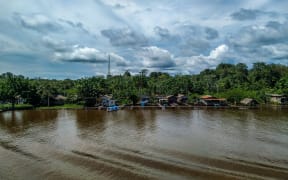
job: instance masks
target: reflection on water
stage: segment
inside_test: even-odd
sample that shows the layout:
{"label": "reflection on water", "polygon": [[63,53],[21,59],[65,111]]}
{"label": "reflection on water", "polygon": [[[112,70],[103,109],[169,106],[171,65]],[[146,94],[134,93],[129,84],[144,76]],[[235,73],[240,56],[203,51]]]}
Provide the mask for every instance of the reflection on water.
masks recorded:
{"label": "reflection on water", "polygon": [[264,109],[250,110],[225,110],[217,109],[195,110],[123,110],[116,112],[109,112],[97,110],[37,110],[6,112],[0,113],[0,179],[110,179],[238,179],[261,179],[269,178],[284,179],[288,177],[288,124],[287,109]]}
{"label": "reflection on water", "polygon": [[13,111],[2,113],[0,113],[0,124],[1,130],[5,129],[11,133],[11,134],[16,133],[22,133],[31,127],[40,126],[46,127],[49,126],[53,126],[53,124],[55,124],[57,116],[58,116],[58,111],[44,111],[36,110],[31,113],[31,111]]}

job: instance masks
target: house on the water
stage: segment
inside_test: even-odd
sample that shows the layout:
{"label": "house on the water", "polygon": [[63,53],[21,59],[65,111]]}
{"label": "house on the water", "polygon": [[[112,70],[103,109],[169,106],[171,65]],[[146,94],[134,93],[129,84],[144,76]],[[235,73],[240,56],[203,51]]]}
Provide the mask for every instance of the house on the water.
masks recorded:
{"label": "house on the water", "polygon": [[181,105],[186,104],[187,104],[188,100],[188,97],[182,94],[178,94],[177,99],[177,103]]}
{"label": "house on the water", "polygon": [[104,95],[100,97],[101,102],[101,106],[105,107],[109,107],[117,105],[116,104],[116,100],[114,99],[113,98],[111,95]]}
{"label": "house on the water", "polygon": [[226,99],[224,98],[220,98],[214,97],[210,95],[203,95],[205,96],[201,96],[198,103],[199,105],[212,106],[226,106],[228,105]]}
{"label": "house on the water", "polygon": [[280,94],[266,94],[269,99],[270,102],[274,104],[288,104],[288,101],[287,96]]}
{"label": "house on the water", "polygon": [[257,106],[259,104],[257,100],[250,98],[245,98],[241,100],[240,103],[241,105],[248,106]]}
{"label": "house on the water", "polygon": [[142,107],[147,105],[148,104],[150,100],[149,96],[142,95],[140,99],[140,104]]}
{"label": "house on the water", "polygon": [[168,101],[169,106],[170,105],[174,105],[173,104],[175,105],[177,102],[177,96],[174,95],[170,95],[166,97]]}
{"label": "house on the water", "polygon": [[60,95],[58,95],[54,97],[53,96],[53,101],[51,102],[55,105],[64,105],[64,104],[67,99],[68,98],[64,96],[59,94]]}

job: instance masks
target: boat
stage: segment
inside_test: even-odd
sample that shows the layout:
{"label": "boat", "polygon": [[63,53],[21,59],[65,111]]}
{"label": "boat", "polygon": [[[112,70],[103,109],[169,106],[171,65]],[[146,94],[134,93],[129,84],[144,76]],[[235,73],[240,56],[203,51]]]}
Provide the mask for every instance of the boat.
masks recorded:
{"label": "boat", "polygon": [[119,106],[113,105],[115,106],[111,106],[107,107],[107,110],[108,112],[117,111],[119,110]]}

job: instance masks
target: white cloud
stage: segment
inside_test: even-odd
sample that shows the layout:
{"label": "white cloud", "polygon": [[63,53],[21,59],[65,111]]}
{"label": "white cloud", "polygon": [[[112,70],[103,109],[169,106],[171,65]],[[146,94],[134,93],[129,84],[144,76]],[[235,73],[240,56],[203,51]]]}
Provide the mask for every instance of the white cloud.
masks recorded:
{"label": "white cloud", "polygon": [[173,67],[175,66],[175,62],[173,60],[173,56],[168,50],[162,49],[158,47],[154,46],[149,46],[151,47],[144,47],[138,55],[138,56],[142,61],[143,65],[148,68],[168,68]]}
{"label": "white cloud", "polygon": [[229,47],[227,45],[223,44],[219,46],[210,52],[210,56],[209,54],[208,58],[215,59],[221,58],[221,56],[225,54],[229,49]]}
{"label": "white cloud", "polygon": [[100,63],[107,62],[108,57],[107,54],[100,51],[94,48],[85,47],[81,47],[76,45],[76,46],[73,47],[72,51],[64,52],[55,52],[54,56],[56,60],[72,62],[96,63]]}
{"label": "white cloud", "polygon": [[280,59],[284,58],[288,59],[288,45],[286,44],[282,44],[278,43],[280,44],[272,45],[263,46],[263,50],[267,51],[271,56],[271,58]]}
{"label": "white cloud", "polygon": [[117,54],[113,53],[109,53],[110,56],[112,61],[115,61],[116,65],[119,66],[124,66],[124,67],[129,65],[129,62],[124,58],[121,56]]}
{"label": "white cloud", "polygon": [[198,73],[202,70],[208,68],[214,68],[220,63],[225,60],[226,56],[228,52],[229,48],[227,45],[223,44],[212,50],[208,56],[201,55],[197,56],[183,57],[178,57],[174,59],[176,60],[178,69],[182,70],[184,72],[194,73]]}
{"label": "white cloud", "polygon": [[14,16],[15,19],[19,21],[19,22],[23,27],[31,29],[36,31],[43,32],[57,31],[61,30],[61,25],[52,19],[42,14],[35,14],[25,15],[17,13],[15,13]]}

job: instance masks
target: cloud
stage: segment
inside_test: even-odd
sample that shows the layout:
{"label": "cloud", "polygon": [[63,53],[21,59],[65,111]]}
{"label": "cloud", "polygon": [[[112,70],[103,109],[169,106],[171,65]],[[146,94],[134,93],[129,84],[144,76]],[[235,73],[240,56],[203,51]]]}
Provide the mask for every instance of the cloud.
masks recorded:
{"label": "cloud", "polygon": [[207,40],[212,40],[218,38],[219,34],[218,36],[218,31],[212,28],[208,27],[206,27],[205,30],[205,36]]}
{"label": "cloud", "polygon": [[[0,68],[3,72],[9,66],[11,70],[22,72],[20,67],[16,68],[17,64],[24,62],[28,59],[23,54],[38,54],[33,60],[35,64],[34,69],[39,69],[44,72],[54,72],[56,65],[59,73],[64,72],[68,69],[76,74],[83,68],[82,72],[87,74],[106,73],[108,53],[111,58],[111,67],[115,67],[113,72],[121,73],[123,69],[129,69],[134,72],[138,72],[143,67],[171,73],[166,69],[174,69],[174,72],[197,72],[223,61],[233,63],[244,62],[248,64],[261,60],[267,63],[274,61],[285,63],[287,58],[288,30],[287,1],[257,0],[253,1],[225,0],[210,1],[184,0],[180,2],[173,0],[166,2],[161,1],[101,0],[89,0],[84,3],[76,1],[70,2],[53,0],[50,2],[33,0],[29,3],[24,3],[20,0],[14,0],[10,2],[1,3],[0,20],[0,55],[6,55],[0,62]],[[67,62],[88,62],[93,64],[69,63],[56,63],[50,59]],[[80,46],[72,46],[76,44]]]}
{"label": "cloud", "polygon": [[[115,53],[111,52],[112,53],[107,53],[94,48],[87,47],[83,47],[76,45],[70,48],[68,46],[64,46],[63,50],[57,51],[54,52],[54,60],[58,61],[69,62],[85,63],[100,64],[107,63],[108,61],[109,55],[110,57],[111,63],[115,64],[119,67],[123,67],[128,66],[128,61],[124,58],[121,56]],[[59,42],[55,42],[56,48]],[[52,47],[55,48],[55,46]]]}
{"label": "cloud", "polygon": [[221,58],[221,56],[225,54],[229,49],[229,47],[227,45],[223,44],[219,46],[210,52],[210,56],[209,54],[208,58],[215,59]]}
{"label": "cloud", "polygon": [[286,22],[282,24],[278,22],[274,21],[270,21],[265,25],[258,25],[248,26],[242,29],[236,34],[231,38],[229,39],[230,43],[231,43],[236,46],[247,46],[249,47],[273,44],[281,42],[287,42],[288,40],[288,22]]}
{"label": "cloud", "polygon": [[118,3],[114,5],[114,8],[119,9],[124,9],[125,7],[125,6],[119,3]]}
{"label": "cloud", "polygon": [[173,55],[168,51],[164,49],[158,48],[160,47],[151,46],[149,47],[145,47],[140,50],[142,51],[138,53],[138,58],[142,60],[143,65],[148,68],[170,68],[175,66],[176,65],[174,61],[173,60]]}
{"label": "cloud", "polygon": [[279,44],[270,45],[264,46],[262,47],[264,51],[265,50],[268,54],[269,52],[269,56],[273,59],[282,60],[288,60],[288,46],[287,44],[283,44],[279,43]]}
{"label": "cloud", "polygon": [[55,52],[54,54],[55,60],[57,60],[69,62],[73,62],[90,63],[100,63],[107,62],[108,57],[107,54],[100,51],[94,48],[75,46],[74,46],[72,50],[71,51],[61,52]]}
{"label": "cloud", "polygon": [[15,13],[14,16],[14,17],[23,27],[34,30],[40,32],[61,31],[60,30],[62,29],[60,24],[52,20],[46,16],[42,14],[38,14],[24,15],[19,13]]}
{"label": "cloud", "polygon": [[65,33],[70,32],[68,33],[74,32],[85,33],[85,34],[94,35],[88,31],[81,22],[74,22],[69,20],[61,19],[54,19],[43,14],[39,14],[35,13],[26,15],[18,13],[14,13],[14,18],[22,27],[36,31],[42,33]]}
{"label": "cloud", "polygon": [[55,51],[60,52],[64,52],[69,50],[70,49],[71,49],[66,43],[64,40],[58,40],[54,39],[49,36],[44,36],[42,39],[42,41],[46,47]]}
{"label": "cloud", "polygon": [[279,13],[273,12],[268,12],[255,9],[247,9],[241,8],[240,10],[235,12],[230,15],[233,20],[242,21],[250,20],[254,20],[259,17],[265,16],[272,17],[278,17],[279,15]]}
{"label": "cloud", "polygon": [[119,66],[124,67],[129,65],[129,64],[127,60],[121,56],[117,54],[113,53],[109,53],[111,60],[111,61],[115,61],[116,65]]}
{"label": "cloud", "polygon": [[170,33],[168,29],[157,26],[154,28],[154,32],[158,35],[163,38],[169,38],[170,37]]}
{"label": "cloud", "polygon": [[269,21],[265,24],[260,24],[247,26],[241,29],[237,32],[230,38],[228,40],[229,45],[234,52],[235,60],[238,61],[240,60],[248,65],[258,61],[263,61],[267,63],[286,63],[288,59],[286,58],[288,57],[286,52],[287,48],[286,44],[288,43],[288,22],[286,21],[282,23],[275,21]]}
{"label": "cloud", "polygon": [[84,26],[83,23],[79,22],[74,22],[67,20],[63,19],[59,19],[59,21],[65,23],[71,27],[75,29],[79,30],[84,33],[91,34]]}
{"label": "cloud", "polygon": [[198,55],[201,53],[205,53],[211,48],[211,44],[218,39],[219,35],[218,31],[213,28],[204,26],[200,26],[184,23],[186,24],[181,24],[170,27],[170,29],[157,26],[154,28],[154,32],[159,38],[155,40],[155,44],[166,49],[167,49],[177,56],[189,56]]}
{"label": "cloud", "polygon": [[216,49],[211,50],[208,56],[200,55],[196,56],[184,57],[179,57],[175,58],[176,62],[177,62],[177,66],[182,68],[184,72],[185,71],[191,73],[198,73],[202,70],[208,68],[214,68],[221,62],[227,61],[226,60],[230,57],[226,54],[228,54],[229,48],[226,44],[222,44],[215,48]]}
{"label": "cloud", "polygon": [[25,50],[26,51],[28,50],[27,45],[26,45],[21,42],[17,41],[17,38],[15,41],[15,39],[8,36],[7,36],[0,34],[0,52],[6,52],[10,51],[14,52],[19,51],[17,52],[21,51],[20,52]]}
{"label": "cloud", "polygon": [[146,44],[147,42],[147,40],[145,36],[139,32],[138,33],[133,30],[129,28],[123,28],[119,29],[106,29],[101,31],[101,34],[110,40],[110,43],[114,46],[141,46]]}
{"label": "cloud", "polygon": [[208,40],[212,40],[218,38],[218,32],[217,30],[210,27],[201,26],[189,24],[183,24],[178,27],[179,30],[177,30],[182,32],[182,36],[191,36],[189,37],[195,36],[199,38],[204,38]]}
{"label": "cloud", "polygon": [[255,18],[259,15],[259,11],[257,10],[245,9],[241,8],[240,10],[231,14],[232,19],[241,21],[248,20],[252,20],[257,19]]}

